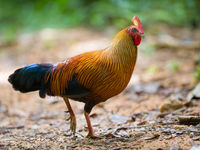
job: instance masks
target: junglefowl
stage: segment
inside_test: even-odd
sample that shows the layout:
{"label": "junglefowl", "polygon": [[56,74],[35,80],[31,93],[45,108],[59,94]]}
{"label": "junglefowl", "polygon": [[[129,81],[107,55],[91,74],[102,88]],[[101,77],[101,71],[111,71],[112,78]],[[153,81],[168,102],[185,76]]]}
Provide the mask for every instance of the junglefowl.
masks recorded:
{"label": "junglefowl", "polygon": [[46,95],[53,96],[58,96],[63,97],[67,107],[70,114],[70,125],[72,133],[75,134],[76,128],[76,118],[74,113],[70,105],[68,98],[73,100],[78,101],[85,103],[84,109],[84,113],[88,128],[89,131],[88,136],[95,137],[93,129],[90,120],[89,114],[94,106],[99,103],[104,102],[108,99],[122,92],[126,87],[129,82],[133,72],[136,61],[137,55],[137,46],[140,44],[143,33],[143,29],[139,19],[136,15],[132,20],[132,25],[120,31],[115,37],[111,43],[108,47],[101,50],[92,51],[88,52],[69,58],[62,62],[57,64],[42,63],[29,65],[19,69],[9,76],[8,80],[12,85],[14,89],[23,93],[39,90],[39,96],[44,99]]}

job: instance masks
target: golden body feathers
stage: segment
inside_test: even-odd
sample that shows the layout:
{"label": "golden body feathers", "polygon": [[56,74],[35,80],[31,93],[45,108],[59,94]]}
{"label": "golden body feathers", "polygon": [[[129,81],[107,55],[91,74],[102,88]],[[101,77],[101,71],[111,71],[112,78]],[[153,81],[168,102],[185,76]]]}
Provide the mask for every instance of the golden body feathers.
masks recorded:
{"label": "golden body feathers", "polygon": [[68,59],[63,62],[52,67],[46,77],[46,82],[49,82],[49,90],[48,94],[50,95],[66,97],[68,91],[67,90],[68,84],[72,79],[74,77],[77,83],[83,87],[89,90],[88,94],[81,97],[81,93],[79,98],[73,98],[82,101],[87,101],[84,103],[91,103],[96,104],[104,101],[111,97],[115,96],[123,91],[129,82],[135,65],[137,54],[137,48],[134,44],[132,38],[127,34],[126,29],[124,29],[116,35],[110,46],[102,50],[98,50],[84,53]]}

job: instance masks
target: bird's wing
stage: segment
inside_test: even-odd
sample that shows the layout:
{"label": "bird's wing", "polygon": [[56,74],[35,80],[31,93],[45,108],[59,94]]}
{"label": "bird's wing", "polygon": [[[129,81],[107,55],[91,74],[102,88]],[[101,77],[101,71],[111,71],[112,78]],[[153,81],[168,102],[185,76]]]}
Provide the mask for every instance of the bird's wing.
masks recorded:
{"label": "bird's wing", "polygon": [[93,64],[94,60],[94,56],[98,57],[97,56],[99,52],[88,52],[83,54],[72,57],[68,59],[61,63],[59,63],[55,65],[51,68],[46,76],[46,82],[49,86],[48,85],[49,90],[48,94],[50,95],[57,96],[66,96],[72,98],[76,98],[83,97],[89,94],[90,92],[90,88],[86,83],[88,83],[84,81],[84,85],[80,78],[82,75],[82,79],[90,81],[91,80],[86,78],[87,74],[94,74],[91,69],[89,69]]}
{"label": "bird's wing", "polygon": [[69,81],[65,90],[66,94],[65,95],[70,98],[75,99],[76,99],[87,96],[90,92],[90,90],[79,83],[76,78],[76,74],[74,73],[72,78],[73,79]]}

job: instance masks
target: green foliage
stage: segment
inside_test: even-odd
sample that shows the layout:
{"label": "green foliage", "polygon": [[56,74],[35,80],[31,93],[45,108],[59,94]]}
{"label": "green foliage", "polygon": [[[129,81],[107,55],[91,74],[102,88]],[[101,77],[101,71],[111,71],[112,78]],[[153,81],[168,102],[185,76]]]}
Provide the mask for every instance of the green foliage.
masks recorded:
{"label": "green foliage", "polygon": [[51,40],[47,40],[43,41],[43,43],[46,50],[47,48],[47,50],[52,48],[54,46],[54,42]]}
{"label": "green foliage", "polygon": [[200,57],[196,56],[195,57],[195,63],[198,65],[200,65]]}
{"label": "green foliage", "polygon": [[147,43],[144,48],[142,52],[146,55],[150,55],[154,54],[154,53],[156,50],[156,45],[151,43]]}
{"label": "green foliage", "polygon": [[4,35],[3,42],[5,45],[9,45],[15,42],[16,40],[16,36],[15,32],[11,30],[7,30],[6,34]]}
{"label": "green foliage", "polygon": [[200,66],[198,67],[196,67],[196,69],[194,73],[194,77],[196,81],[200,80]]}
{"label": "green foliage", "polygon": [[180,65],[180,63],[174,60],[169,62],[168,61],[167,68],[173,71],[177,71],[179,69]]}
{"label": "green foliage", "polygon": [[200,22],[200,10],[198,6],[200,6],[200,0],[179,0],[175,1],[171,0],[166,1],[154,0],[150,1],[142,0],[78,0],[56,0],[52,1],[46,0],[2,0],[0,3],[0,33],[3,33],[4,35],[13,33],[14,34],[23,31],[32,31],[40,29],[46,27],[57,28],[61,28],[77,26],[83,25],[88,26],[99,28],[104,28],[105,26],[114,25],[118,28],[122,28],[125,26],[130,24],[130,19],[135,15],[140,17],[144,25],[154,25],[159,22],[170,23],[168,24],[181,26],[198,25]]}
{"label": "green foliage", "polygon": [[161,70],[156,66],[152,65],[148,67],[145,72],[148,74],[154,74],[159,72]]}

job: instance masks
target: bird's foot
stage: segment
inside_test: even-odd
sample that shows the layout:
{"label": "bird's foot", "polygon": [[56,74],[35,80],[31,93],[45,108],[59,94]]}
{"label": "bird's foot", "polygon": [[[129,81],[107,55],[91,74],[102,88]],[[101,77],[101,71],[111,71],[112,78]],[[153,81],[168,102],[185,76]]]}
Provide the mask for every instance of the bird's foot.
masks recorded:
{"label": "bird's foot", "polygon": [[[75,115],[71,114],[69,114],[71,115],[64,120],[69,121],[70,119],[70,129],[72,133],[73,136],[75,136],[76,130],[76,119]],[[69,111],[65,111],[65,114],[71,113]]]}
{"label": "bird's foot", "polygon": [[69,115],[69,111],[64,111],[65,117],[66,117],[65,120],[68,121],[71,119],[71,116],[67,116]]}
{"label": "bird's foot", "polygon": [[75,116],[71,116],[70,119],[70,128],[72,132],[73,136],[75,136],[76,130],[76,117]]}
{"label": "bird's foot", "polygon": [[118,136],[116,136],[112,133],[104,134],[105,135],[100,135],[98,136],[94,134],[88,133],[87,138],[96,139],[109,138],[114,138]]}
{"label": "bird's foot", "polygon": [[102,137],[98,136],[94,135],[96,134],[88,133],[87,138],[96,139],[100,139]]}

